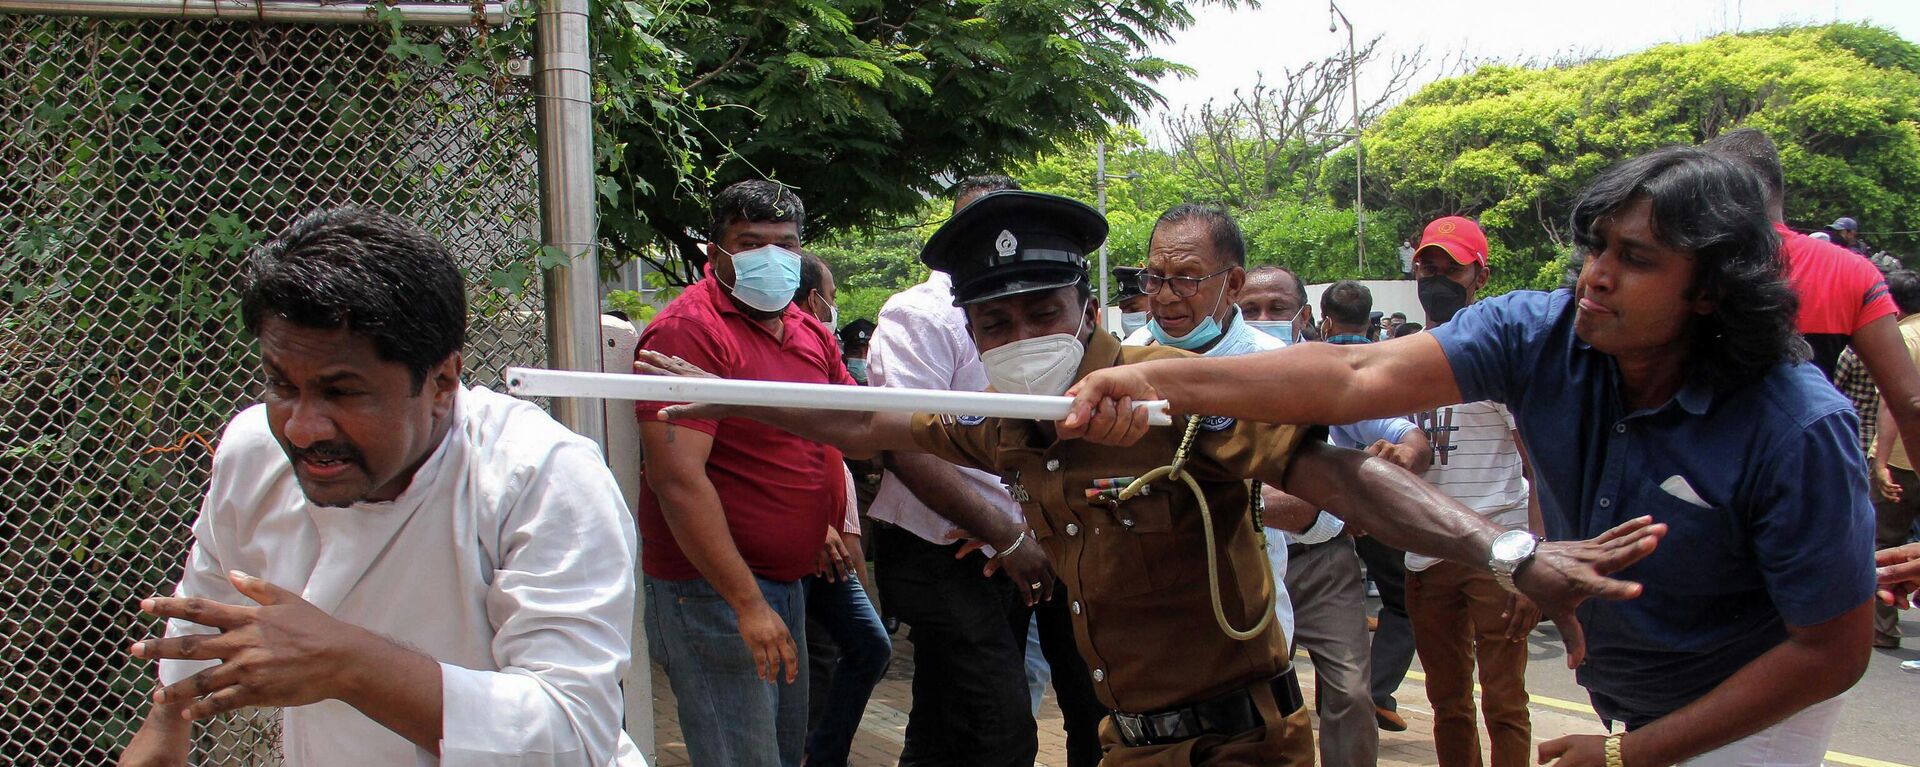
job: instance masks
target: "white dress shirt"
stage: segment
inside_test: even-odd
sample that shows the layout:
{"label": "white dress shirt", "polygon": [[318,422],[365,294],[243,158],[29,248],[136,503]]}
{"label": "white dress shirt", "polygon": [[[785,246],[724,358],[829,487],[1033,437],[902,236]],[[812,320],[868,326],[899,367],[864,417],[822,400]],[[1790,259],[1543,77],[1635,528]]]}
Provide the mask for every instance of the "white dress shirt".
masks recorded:
{"label": "white dress shirt", "polygon": [[[284,453],[269,431],[265,406],[250,407],[228,425],[214,459],[211,480],[176,595],[250,606],[254,603],[232,588],[224,573],[238,569],[294,592],[336,618],[379,634],[439,660],[444,710],[440,760],[336,699],[282,710],[286,765],[540,765],[592,767],[644,765],[643,758],[621,729],[622,698],[618,683],[630,659],[636,543],[635,524],[595,443],[567,430],[532,404],[482,388],[458,391],[447,436],[396,500],[339,508],[309,504]],[[160,679],[171,684],[212,663],[163,660]],[[168,636],[213,630],[173,619]]]}
{"label": "white dress shirt", "polygon": [[[1286,347],[1286,343],[1250,325],[1243,320],[1239,308],[1235,307],[1218,341],[1200,356],[1207,357],[1232,357]],[[1270,527],[1263,527],[1276,592],[1275,615],[1289,640],[1294,636],[1294,611],[1284,582],[1288,563],[1287,533]],[[1152,345],[1154,339],[1149,329],[1143,327],[1123,341],[1124,345],[1139,346]],[[1322,512],[1321,517],[1332,519]]]}
{"label": "white dress shirt", "polygon": [[[967,330],[964,310],[953,305],[950,275],[935,270],[924,282],[890,297],[880,310],[868,353],[870,386],[983,392],[989,385],[979,354]],[[869,510],[869,516],[893,524],[930,542],[943,545],[964,538],[966,533],[919,501],[892,472],[886,472]],[[1024,524],[1024,515],[997,476],[987,472],[955,467],[978,496],[1014,522]]]}

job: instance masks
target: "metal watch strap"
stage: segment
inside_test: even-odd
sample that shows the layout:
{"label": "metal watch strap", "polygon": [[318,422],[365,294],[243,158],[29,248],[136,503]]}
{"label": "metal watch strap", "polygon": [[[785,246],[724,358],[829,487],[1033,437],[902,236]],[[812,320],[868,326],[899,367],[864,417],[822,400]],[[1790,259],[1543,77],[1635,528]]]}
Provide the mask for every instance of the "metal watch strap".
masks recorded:
{"label": "metal watch strap", "polygon": [[1605,739],[1604,748],[1606,767],[1626,767],[1622,753],[1622,739],[1625,733],[1614,733]]}

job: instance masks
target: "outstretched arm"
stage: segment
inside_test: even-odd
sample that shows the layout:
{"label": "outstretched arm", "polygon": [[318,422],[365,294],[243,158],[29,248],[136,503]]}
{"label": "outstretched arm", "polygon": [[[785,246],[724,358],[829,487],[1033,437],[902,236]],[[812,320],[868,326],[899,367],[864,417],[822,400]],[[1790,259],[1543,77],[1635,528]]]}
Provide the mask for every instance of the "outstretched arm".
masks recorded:
{"label": "outstretched arm", "polygon": [[1072,413],[1059,425],[1062,438],[1084,437],[1104,444],[1130,444],[1146,433],[1146,414],[1118,408],[1109,417],[1095,413],[1102,401],[1168,399],[1173,413],[1219,415],[1273,423],[1346,423],[1413,412],[1459,402],[1462,396],[1444,351],[1436,339],[1425,333],[1379,343],[1360,345],[1302,344],[1272,351],[1236,357],[1159,360],[1104,369],[1087,376],[1070,391],[1076,398]]}
{"label": "outstretched arm", "polygon": [[[696,404],[670,406],[659,411],[664,420],[692,419],[747,418],[763,422],[811,441],[832,445],[856,460],[870,458],[884,451],[922,452],[912,438],[910,429],[911,417],[907,414]],[[696,377],[714,377],[709,373],[681,359],[649,350],[639,350],[633,369],[639,374]]]}
{"label": "outstretched arm", "polygon": [[[1492,540],[1504,531],[1404,469],[1378,457],[1317,443],[1303,444],[1288,463],[1284,477],[1259,479],[1281,482],[1289,492],[1349,520],[1390,546],[1482,568],[1489,566]],[[1515,573],[1515,586],[1561,626],[1568,645],[1569,661],[1577,666],[1585,646],[1572,609],[1587,598],[1628,599],[1640,595],[1641,585],[1606,577],[1651,553],[1667,529],[1645,517],[1627,522],[1592,540],[1546,543]]]}

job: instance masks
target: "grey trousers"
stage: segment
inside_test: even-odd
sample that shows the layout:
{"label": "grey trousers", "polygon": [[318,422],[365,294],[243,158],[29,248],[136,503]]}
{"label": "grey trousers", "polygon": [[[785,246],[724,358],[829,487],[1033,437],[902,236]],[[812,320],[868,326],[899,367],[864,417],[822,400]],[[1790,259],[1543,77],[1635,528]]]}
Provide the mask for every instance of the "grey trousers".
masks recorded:
{"label": "grey trousers", "polygon": [[1296,612],[1295,646],[1307,651],[1315,672],[1315,706],[1320,718],[1318,745],[1321,765],[1375,765],[1380,739],[1369,689],[1371,641],[1366,625],[1365,587],[1352,538],[1343,535],[1326,542],[1306,547],[1297,557],[1291,556],[1285,581]]}

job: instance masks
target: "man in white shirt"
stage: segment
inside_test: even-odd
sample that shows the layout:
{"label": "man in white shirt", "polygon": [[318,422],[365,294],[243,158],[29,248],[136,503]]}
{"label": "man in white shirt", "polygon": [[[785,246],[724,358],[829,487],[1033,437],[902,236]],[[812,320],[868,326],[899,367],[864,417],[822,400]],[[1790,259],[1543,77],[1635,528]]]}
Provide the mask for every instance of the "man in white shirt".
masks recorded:
{"label": "man in white shirt", "polygon": [[310,215],[252,253],[241,312],[257,338],[265,374],[264,403],[245,410],[224,431],[184,572],[173,597],[143,599],[141,610],[169,620],[165,637],[134,642],[133,656],[161,661],[152,710],[120,761],[129,765],[186,764],[194,721],[248,706],[282,706],[283,751],[288,765],[640,765],[643,759],[622,731],[619,680],[629,661],[636,548],[634,524],[597,447],[526,402],[459,383],[466,327],[464,283],[445,247],[412,223],[367,208],[343,208]]}
{"label": "man in white shirt", "polygon": [[[1041,641],[1062,712],[1070,767],[1093,765],[1101,759],[1097,728],[1105,714],[1075,643],[1059,581],[1040,546],[1013,546],[1026,527],[1024,515],[998,477],[918,453],[888,454],[888,469],[869,511],[880,593],[889,613],[911,627],[914,652],[913,702],[900,761],[901,765],[1032,765],[1038,746],[1024,665],[1030,615],[1038,617]],[[950,274],[934,270],[924,282],[890,297],[881,310],[867,354],[872,386],[965,391],[984,391],[989,384],[962,310],[954,304]],[[988,192],[1019,187],[1004,175],[968,178],[956,186],[955,211]],[[971,538],[987,545],[978,554],[963,540]],[[1008,577],[982,577],[983,568],[1004,571]]]}

